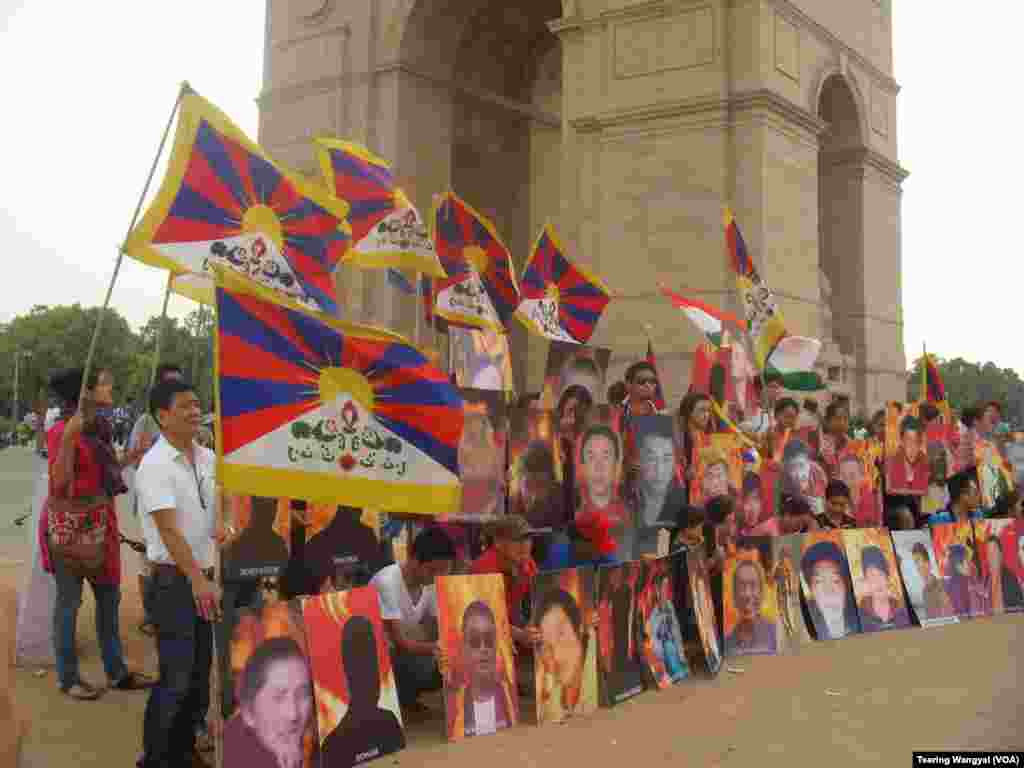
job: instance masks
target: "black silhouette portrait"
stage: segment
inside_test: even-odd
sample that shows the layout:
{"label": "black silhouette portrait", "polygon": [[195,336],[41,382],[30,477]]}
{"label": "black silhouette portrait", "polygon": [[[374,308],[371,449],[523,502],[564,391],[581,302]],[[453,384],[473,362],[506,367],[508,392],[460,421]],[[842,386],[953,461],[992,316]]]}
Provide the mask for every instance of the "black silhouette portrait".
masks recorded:
{"label": "black silhouette portrait", "polygon": [[322,587],[329,578],[333,583],[334,589],[344,589],[365,584],[382,565],[381,548],[373,530],[361,522],[362,510],[353,507],[339,506],[329,525],[311,538],[305,545],[305,557],[308,571],[315,584]]}
{"label": "black silhouette portrait", "polygon": [[371,621],[362,616],[351,616],[342,630],[341,661],[349,692],[348,710],[337,726],[323,742],[322,751],[325,766],[353,766],[404,748],[405,741],[401,723],[394,713],[379,706],[381,690],[377,642]]}
{"label": "black silhouette portrait", "polygon": [[277,499],[264,497],[252,497],[249,523],[236,540],[224,550],[225,569],[230,576],[243,577],[275,576],[285,567],[289,558],[289,549],[284,540],[273,528],[277,512]]}

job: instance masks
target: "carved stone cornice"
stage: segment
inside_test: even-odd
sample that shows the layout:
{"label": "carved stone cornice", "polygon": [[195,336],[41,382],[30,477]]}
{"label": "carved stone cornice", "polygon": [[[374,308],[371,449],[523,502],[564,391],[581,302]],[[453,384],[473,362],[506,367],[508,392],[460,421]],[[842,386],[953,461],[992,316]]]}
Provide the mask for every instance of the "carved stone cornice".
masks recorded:
{"label": "carved stone cornice", "polygon": [[766,88],[753,91],[734,95],[730,102],[730,109],[734,114],[742,111],[759,110],[769,112],[785,119],[788,123],[793,124],[815,137],[821,135],[827,129],[828,125],[825,121],[797,104]]}
{"label": "carved stone cornice", "polygon": [[900,165],[873,149],[861,147],[856,147],[828,154],[823,157],[821,162],[825,167],[834,168],[839,167],[855,169],[863,171],[870,170],[875,172],[885,181],[898,189],[910,173]]}

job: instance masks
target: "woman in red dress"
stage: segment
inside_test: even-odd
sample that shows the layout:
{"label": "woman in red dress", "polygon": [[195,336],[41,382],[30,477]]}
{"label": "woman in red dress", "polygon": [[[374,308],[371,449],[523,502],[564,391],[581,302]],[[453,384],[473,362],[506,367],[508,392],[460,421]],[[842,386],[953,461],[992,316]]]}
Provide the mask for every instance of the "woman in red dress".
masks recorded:
{"label": "woman in red dress", "polygon": [[114,497],[127,491],[121,479],[121,468],[141,457],[130,453],[119,463],[112,447],[110,422],[95,413],[95,408],[112,406],[113,377],[108,370],[92,375],[83,408],[78,407],[84,373],[80,368],[56,374],[49,384],[64,404],[61,416],[47,434],[50,481],[50,500],[59,497],[75,499],[82,507],[90,505],[89,515],[93,522],[106,525],[105,558],[103,569],[88,577],[74,573],[51,545],[70,543],[71,521],[63,517],[49,501],[41,517],[39,535],[44,568],[55,576],[57,586],[53,622],[53,636],[60,690],[73,698],[89,701],[98,698],[102,691],[80,678],[75,640],[78,610],[81,603],[83,581],[88,578],[95,598],[96,626],[104,667],[112,688],[129,690],[152,687],[152,679],[126,669],[119,632],[119,615],[121,566],[119,530]]}

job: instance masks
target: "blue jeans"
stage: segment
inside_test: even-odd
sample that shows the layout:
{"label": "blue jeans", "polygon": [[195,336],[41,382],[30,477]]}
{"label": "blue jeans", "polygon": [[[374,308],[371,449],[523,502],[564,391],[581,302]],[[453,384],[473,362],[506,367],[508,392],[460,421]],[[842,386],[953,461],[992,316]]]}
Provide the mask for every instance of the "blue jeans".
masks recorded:
{"label": "blue jeans", "polygon": [[[83,577],[70,573],[59,557],[53,557],[56,585],[56,598],[53,617],[53,637],[57,667],[58,682],[62,690],[66,690],[80,682],[76,642],[77,618],[82,599]],[[116,682],[122,679],[128,671],[124,662],[119,627],[120,588],[118,584],[98,584],[90,579],[96,606],[95,612],[96,628],[104,668],[110,681]]]}
{"label": "blue jeans", "polygon": [[154,571],[154,598],[153,607],[159,665],[159,681],[151,691],[144,714],[143,727],[143,768],[175,768],[190,765],[195,745],[195,726],[208,701],[213,645],[212,625],[199,616],[196,610],[190,582],[180,571],[157,567]]}
{"label": "blue jeans", "polygon": [[421,693],[439,690],[443,687],[443,682],[436,662],[433,656],[421,655],[400,652],[392,648],[392,660],[400,706],[407,707],[416,703]]}

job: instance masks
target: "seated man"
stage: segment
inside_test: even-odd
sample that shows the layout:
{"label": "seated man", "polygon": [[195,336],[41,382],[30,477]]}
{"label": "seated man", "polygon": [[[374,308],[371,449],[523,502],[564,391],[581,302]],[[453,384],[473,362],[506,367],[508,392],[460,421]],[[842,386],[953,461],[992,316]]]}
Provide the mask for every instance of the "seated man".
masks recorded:
{"label": "seated man", "polygon": [[443,684],[438,662],[441,652],[436,635],[437,603],[434,581],[436,577],[450,574],[455,556],[455,548],[450,538],[439,527],[428,527],[414,539],[408,559],[402,564],[392,564],[379,571],[370,582],[378,591],[382,619],[388,636],[400,705],[405,711],[422,712],[426,707],[417,700],[422,692],[439,690]]}
{"label": "seated man", "polygon": [[529,600],[532,583],[539,569],[531,556],[531,542],[528,523],[520,515],[510,515],[486,526],[485,534],[492,543],[470,566],[470,574],[501,574],[504,578],[508,615],[513,641],[519,647],[520,675],[525,686],[533,679],[532,660],[532,648],[540,638],[537,629],[528,625]]}
{"label": "seated man", "polygon": [[817,518],[822,529],[840,529],[857,527],[855,518],[851,512],[852,502],[850,489],[846,483],[841,480],[835,479],[829,482],[825,492],[826,501],[824,514]]}

